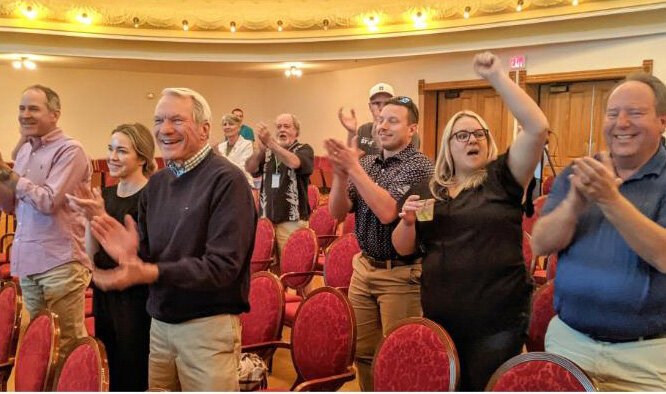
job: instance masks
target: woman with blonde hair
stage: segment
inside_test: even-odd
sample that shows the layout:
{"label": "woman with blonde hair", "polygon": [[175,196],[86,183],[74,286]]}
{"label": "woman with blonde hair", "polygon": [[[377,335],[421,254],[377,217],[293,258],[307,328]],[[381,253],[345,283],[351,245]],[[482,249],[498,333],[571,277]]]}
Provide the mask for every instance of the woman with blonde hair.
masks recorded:
{"label": "woman with blonde hair", "polygon": [[245,162],[253,154],[253,148],[252,141],[247,140],[240,135],[240,131],[242,123],[241,119],[235,115],[228,114],[223,116],[222,121],[222,127],[226,140],[222,142],[217,146],[217,150],[220,155],[225,157],[243,171],[251,187],[254,187],[253,179],[250,173],[245,170]]}
{"label": "woman with blonde hair", "polygon": [[[461,367],[461,390],[483,391],[490,376],[504,361],[520,353],[525,336],[531,287],[521,253],[521,205],[523,193],[541,157],[549,126],[546,117],[535,102],[503,72],[499,58],[487,52],[475,56],[473,69],[496,89],[525,131],[520,132],[507,153],[499,155],[492,135],[485,121],[475,112],[462,111],[455,114],[445,127],[433,178],[412,190],[400,213],[401,220],[394,231],[392,240],[397,252],[403,256],[421,252],[423,256],[421,299],[424,316],[439,323],[451,334],[459,355]],[[425,203],[423,199],[434,199],[434,205]]]}
{"label": "woman with blonde hair", "polygon": [[[146,310],[148,287],[140,284],[121,291],[103,291],[93,287],[93,310],[95,318],[95,335],[105,344],[109,365],[111,391],[145,391],[148,387],[148,363],[150,318]],[[108,149],[108,159],[109,175],[119,179],[118,185],[93,190],[79,189],[76,196],[67,195],[71,207],[80,212],[89,220],[105,211],[123,224],[125,215],[131,215],[136,222],[138,215],[138,204],[141,193],[155,169],[154,151],[155,145],[151,132],[141,124],[121,124],[112,131]],[[97,270],[114,269],[119,265],[101,248],[97,244],[90,234],[88,225],[86,234],[87,238],[86,246]]]}

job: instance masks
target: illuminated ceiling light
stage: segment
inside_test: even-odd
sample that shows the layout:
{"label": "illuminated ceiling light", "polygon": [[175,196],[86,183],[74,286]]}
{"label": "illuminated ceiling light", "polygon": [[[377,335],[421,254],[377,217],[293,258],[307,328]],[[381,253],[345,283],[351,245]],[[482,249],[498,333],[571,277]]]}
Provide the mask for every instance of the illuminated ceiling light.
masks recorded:
{"label": "illuminated ceiling light", "polygon": [[324,19],[322,23],[323,23],[323,28],[326,32],[329,28],[330,23],[328,19]]}
{"label": "illuminated ceiling light", "polygon": [[571,2],[573,6],[577,6],[579,5],[579,1],[577,0],[572,0],[572,2]]}
{"label": "illuminated ceiling light", "polygon": [[233,21],[231,22],[230,23],[230,31],[233,33],[235,33],[237,29],[236,27],[236,23]]}
{"label": "illuminated ceiling light", "polygon": [[22,69],[24,68],[28,70],[34,70],[38,67],[37,66],[35,62],[25,57],[21,57],[20,59],[16,60],[15,59],[12,63],[13,68],[18,69]]}
{"label": "illuminated ceiling light", "polygon": [[31,20],[35,19],[37,16],[37,10],[35,9],[31,6],[27,6],[21,10],[24,16]]}
{"label": "illuminated ceiling light", "polygon": [[277,30],[278,32],[282,32],[283,30],[283,22],[280,20],[278,20],[277,23]]}
{"label": "illuminated ceiling light", "polygon": [[302,75],[302,70],[300,69],[296,66],[293,65],[288,68],[290,69],[285,70],[285,76],[288,77],[292,77],[292,76],[300,78]]}
{"label": "illuminated ceiling light", "polygon": [[187,20],[183,20],[182,23],[182,29],[185,31],[189,31],[189,24]]}
{"label": "illuminated ceiling light", "polygon": [[378,29],[379,18],[373,15],[365,18],[364,21],[370,31],[377,31]]}
{"label": "illuminated ceiling light", "polygon": [[134,17],[133,20],[133,24],[134,28],[139,28],[140,24],[140,21],[138,17]]}
{"label": "illuminated ceiling light", "polygon": [[463,16],[465,19],[469,19],[471,10],[471,7],[467,6],[466,6],[464,10]]}
{"label": "illuminated ceiling light", "polygon": [[523,9],[523,0],[518,0],[516,7],[516,11],[519,12],[521,12]]}
{"label": "illuminated ceiling light", "polygon": [[419,11],[413,15],[413,19],[415,27],[418,28],[425,28],[426,26],[426,16],[424,12],[420,11]]}
{"label": "illuminated ceiling light", "polygon": [[88,14],[84,12],[76,16],[77,21],[83,24],[88,25],[92,24],[92,20]]}

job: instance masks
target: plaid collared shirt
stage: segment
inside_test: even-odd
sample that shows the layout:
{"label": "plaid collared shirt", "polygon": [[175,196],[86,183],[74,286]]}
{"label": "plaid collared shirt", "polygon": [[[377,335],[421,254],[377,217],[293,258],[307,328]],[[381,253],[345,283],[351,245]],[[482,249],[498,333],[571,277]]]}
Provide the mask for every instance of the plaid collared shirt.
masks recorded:
{"label": "plaid collared shirt", "polygon": [[210,153],[212,149],[208,143],[204,147],[191,158],[185,161],[181,164],[175,161],[171,160],[167,161],[166,165],[171,172],[177,177],[179,177],[188,172],[194,168]]}

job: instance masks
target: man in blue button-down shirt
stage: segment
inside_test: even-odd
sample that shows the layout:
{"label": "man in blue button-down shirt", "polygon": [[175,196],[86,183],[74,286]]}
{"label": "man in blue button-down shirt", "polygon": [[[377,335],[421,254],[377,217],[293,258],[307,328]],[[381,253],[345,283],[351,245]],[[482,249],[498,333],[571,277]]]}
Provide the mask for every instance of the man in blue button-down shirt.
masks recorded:
{"label": "man in blue button-down shirt", "polygon": [[544,216],[535,225],[532,241],[534,252],[539,255],[559,252],[558,270],[555,282],[555,308],[558,315],[550,323],[546,338],[546,350],[563,355],[580,365],[592,378],[600,390],[623,391],[666,391],[666,238],[666,150],[661,143],[661,135],[666,125],[666,87],[658,78],[645,74],[633,74],[615,88],[609,97],[604,122],[604,133],[610,154],[603,152],[594,158],[588,157],[577,159],[557,179],[543,212]]}

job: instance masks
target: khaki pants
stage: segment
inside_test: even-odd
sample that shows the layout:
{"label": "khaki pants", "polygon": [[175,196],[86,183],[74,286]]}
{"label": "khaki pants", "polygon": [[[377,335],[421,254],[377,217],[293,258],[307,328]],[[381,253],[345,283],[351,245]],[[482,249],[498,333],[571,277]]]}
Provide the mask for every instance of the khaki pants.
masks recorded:
{"label": "khaki pants", "polygon": [[[279,262],[285,245],[290,235],[295,231],[301,228],[305,228],[309,225],[307,221],[288,221],[275,225],[275,229],[278,252],[278,257],[276,261]],[[280,268],[278,263],[276,270],[277,270],[276,274],[280,275]]]}
{"label": "khaki pants", "polygon": [[89,269],[77,262],[70,262],[51,269],[43,273],[30,275],[20,279],[20,284],[25,305],[32,319],[40,311],[47,308],[58,315],[60,328],[60,342],[61,356],[65,353],[61,351],[75,340],[87,336],[87,332],[84,324],[85,314],[85,290],[90,283],[91,273]]}
{"label": "khaki pants", "polygon": [[152,319],[150,335],[149,378],[149,387],[167,389],[171,391],[239,391],[238,374],[237,370],[240,358],[241,336],[240,320],[238,315],[224,314],[190,320],[182,323],[172,324]]}
{"label": "khaki pants", "polygon": [[622,343],[612,343],[595,340],[568,326],[556,316],[551,321],[547,331],[545,345],[547,351],[561,355],[573,361],[592,377],[595,384],[600,391],[666,391],[666,337]]}
{"label": "khaki pants", "polygon": [[353,258],[353,272],[349,292],[349,297],[355,313],[357,330],[356,362],[359,373],[359,380],[361,391],[373,391],[372,362],[378,343],[391,326],[400,320],[409,317],[417,317],[422,315],[420,299],[420,281],[422,266],[420,262],[411,265],[395,267],[389,270],[374,267],[359,253]]}

